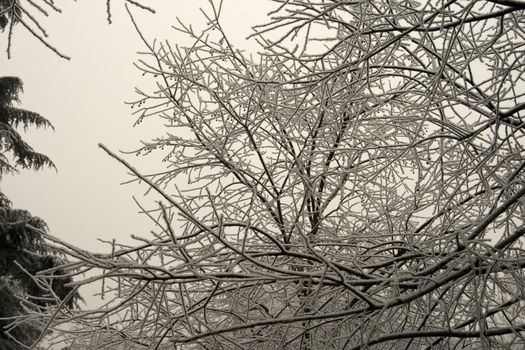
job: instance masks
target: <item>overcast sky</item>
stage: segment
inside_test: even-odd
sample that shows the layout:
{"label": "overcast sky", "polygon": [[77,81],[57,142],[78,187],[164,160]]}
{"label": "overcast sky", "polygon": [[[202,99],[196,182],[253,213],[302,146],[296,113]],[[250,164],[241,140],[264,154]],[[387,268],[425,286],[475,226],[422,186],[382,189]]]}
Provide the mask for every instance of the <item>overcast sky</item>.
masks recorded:
{"label": "overcast sky", "polygon": [[[57,165],[58,171],[46,170],[37,172],[21,171],[17,176],[5,176],[1,183],[2,189],[13,202],[14,207],[26,209],[45,220],[49,224],[51,233],[74,244],[90,249],[99,250],[103,249],[97,238],[129,242],[130,233],[145,236],[153,227],[145,216],[137,214],[138,210],[131,197],[136,194],[146,207],[154,206],[151,198],[140,198],[147,188],[120,184],[129,179],[124,168],[105,154],[97,145],[100,141],[113,150],[131,150],[137,147],[140,141],[163,135],[163,125],[148,120],[133,129],[134,118],[124,102],[134,99],[134,86],[140,86],[141,74],[132,66],[144,46],[134,30],[121,1],[113,0],[113,25],[107,25],[104,0],[59,1],[64,12],[42,21],[50,36],[50,41],[62,52],[72,57],[70,61],[61,59],[34,39],[21,26],[15,29],[11,60],[5,55],[6,33],[0,33],[0,42],[3,53],[0,57],[0,76],[18,76],[24,81],[24,87],[20,107],[40,113],[52,122],[57,130],[32,130],[24,134],[25,140],[37,150],[49,155]],[[180,35],[170,28],[177,16],[187,23],[200,24],[203,18],[198,7],[210,8],[206,0],[179,1],[152,0],[143,2],[157,9],[157,15],[133,9],[138,22],[149,40],[155,38],[168,39],[173,43],[180,43]],[[249,34],[251,25],[263,22],[272,6],[268,0],[225,0],[222,21],[225,30],[239,46],[252,47],[243,39]],[[132,155],[125,157],[145,173],[159,165],[154,157],[143,160]]]}

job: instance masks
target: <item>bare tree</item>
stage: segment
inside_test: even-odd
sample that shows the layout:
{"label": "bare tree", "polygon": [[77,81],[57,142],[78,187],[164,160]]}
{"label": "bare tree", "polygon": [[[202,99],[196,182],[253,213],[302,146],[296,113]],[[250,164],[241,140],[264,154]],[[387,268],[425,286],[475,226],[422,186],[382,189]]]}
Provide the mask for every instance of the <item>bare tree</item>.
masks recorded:
{"label": "bare tree", "polygon": [[[49,41],[49,36],[45,27],[42,23],[42,18],[48,17],[52,14],[61,13],[62,11],[60,6],[56,4],[54,0],[0,0],[0,30],[3,32],[7,27],[7,55],[10,59],[13,36],[13,32],[15,25],[19,25],[29,32],[34,38],[60,57],[68,60],[71,58],[64,54]],[[123,0],[126,6],[129,4],[154,13],[154,9],[136,0]],[[106,0],[106,10],[108,23],[112,22],[112,14],[111,10],[112,0]]]}
{"label": "bare tree", "polygon": [[[219,23],[220,3],[207,14],[209,26],[201,32],[181,23],[176,28],[195,40],[191,48],[154,42],[136,66],[154,78],[158,88],[150,93],[142,92],[134,104],[139,121],[153,116],[165,119],[169,134],[145,144],[136,154],[165,150],[166,171],[145,175],[105,147],[100,146],[161,198],[156,209],[142,209],[155,223],[158,229],[134,248],[111,242],[111,254],[93,254],[48,235],[53,246],[76,260],[62,268],[76,278],[77,287],[103,280],[102,295],[108,303],[96,310],[72,310],[50,306],[47,313],[27,315],[27,321],[44,323],[80,348],[227,349],[511,349],[525,346],[523,251],[525,190],[524,49],[523,5],[517,1],[334,1],[280,0],[268,23],[255,28],[254,36],[261,45],[261,54],[252,57],[233,48]],[[36,277],[44,282],[51,278],[51,270]]]}

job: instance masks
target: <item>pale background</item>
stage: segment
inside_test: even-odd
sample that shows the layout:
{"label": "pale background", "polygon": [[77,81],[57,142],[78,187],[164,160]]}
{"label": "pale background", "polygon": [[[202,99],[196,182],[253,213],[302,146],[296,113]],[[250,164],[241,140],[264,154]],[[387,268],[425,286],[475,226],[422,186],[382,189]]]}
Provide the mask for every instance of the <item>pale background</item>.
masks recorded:
{"label": "pale background", "polygon": [[[19,76],[25,84],[19,107],[40,113],[52,122],[56,130],[31,130],[23,135],[26,141],[37,150],[48,155],[56,164],[58,172],[47,170],[36,172],[22,170],[18,175],[4,177],[0,185],[16,207],[26,209],[47,222],[53,235],[87,249],[107,252],[107,248],[97,238],[131,243],[130,234],[146,236],[153,226],[146,216],[138,214],[139,209],[132,200],[133,194],[147,207],[154,207],[153,198],[143,197],[146,187],[137,185],[119,185],[129,179],[125,168],[96,146],[100,141],[114,151],[135,149],[144,140],[163,135],[166,131],[159,122],[147,121],[134,128],[132,110],[123,102],[135,99],[134,88],[146,85],[140,73],[132,64],[138,58],[137,51],[145,51],[145,47],[136,33],[121,1],[113,0],[111,26],[107,22],[105,9],[106,0],[65,1],[57,3],[64,11],[41,21],[50,34],[50,41],[65,54],[72,57],[71,62],[61,59],[45,47],[20,26],[15,29],[11,60],[6,56],[7,32],[0,33],[0,76]],[[198,8],[209,9],[208,1],[148,0],[142,2],[155,8],[158,13],[152,14],[132,7],[136,19],[148,40],[156,38],[182,44],[181,35],[171,28],[178,16],[184,22],[202,26],[203,17]],[[269,0],[224,0],[221,24],[234,43],[242,49],[254,50],[255,44],[244,40],[251,32],[251,26],[265,21],[266,15],[274,6]],[[146,173],[162,166],[156,156],[143,158],[126,154],[125,159]]]}

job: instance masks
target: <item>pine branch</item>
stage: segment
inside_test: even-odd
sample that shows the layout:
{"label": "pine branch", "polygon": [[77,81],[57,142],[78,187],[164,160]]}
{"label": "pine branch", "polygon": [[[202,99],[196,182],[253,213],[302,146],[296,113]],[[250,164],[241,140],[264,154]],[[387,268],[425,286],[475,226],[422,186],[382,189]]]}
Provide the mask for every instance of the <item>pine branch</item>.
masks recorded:
{"label": "pine branch", "polygon": [[35,112],[30,111],[23,109],[12,107],[5,107],[0,109],[0,122],[8,123],[15,128],[22,125],[25,132],[29,126],[34,126],[37,128],[41,127],[46,128],[48,127],[54,130],[54,128],[50,121],[43,117],[39,114]]}

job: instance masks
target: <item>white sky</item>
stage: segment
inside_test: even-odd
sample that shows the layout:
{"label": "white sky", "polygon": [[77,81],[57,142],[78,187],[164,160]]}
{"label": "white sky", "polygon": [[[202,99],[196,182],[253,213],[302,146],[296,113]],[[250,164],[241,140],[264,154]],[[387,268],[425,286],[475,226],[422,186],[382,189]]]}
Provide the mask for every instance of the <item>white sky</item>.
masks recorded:
{"label": "white sky", "polygon": [[[24,171],[15,176],[5,176],[1,184],[2,189],[13,202],[14,207],[28,210],[48,223],[52,234],[87,249],[108,251],[98,242],[97,238],[129,242],[130,233],[145,236],[153,227],[145,216],[137,214],[138,210],[132,199],[132,195],[142,196],[146,188],[133,185],[120,186],[121,182],[128,180],[125,169],[96,146],[100,141],[114,151],[133,150],[141,141],[165,134],[163,126],[149,120],[133,128],[134,118],[124,102],[134,100],[134,87],[140,84],[142,76],[132,65],[144,47],[134,30],[121,1],[113,0],[113,25],[107,25],[104,0],[67,1],[57,2],[64,12],[42,21],[50,36],[50,41],[64,53],[72,57],[71,62],[61,59],[34,39],[20,26],[15,29],[12,57],[9,61],[5,52],[7,39],[6,32],[0,34],[0,76],[19,76],[25,84],[19,107],[40,113],[54,124],[56,130],[33,130],[23,135],[26,141],[37,150],[48,155],[57,165],[58,173],[48,169],[40,172]],[[199,7],[209,8],[207,1],[199,0],[147,0],[143,2],[157,9],[157,15],[133,9],[138,22],[148,38],[168,39],[173,43],[180,43],[180,35],[171,28],[177,16],[187,23],[203,23]],[[238,45],[248,45],[244,39],[250,32],[250,26],[265,21],[266,14],[273,6],[269,0],[224,0],[223,25],[226,31]],[[132,155],[124,157],[147,173],[160,164],[153,157],[141,159]],[[147,207],[153,207],[152,198],[142,198],[141,202]]]}

